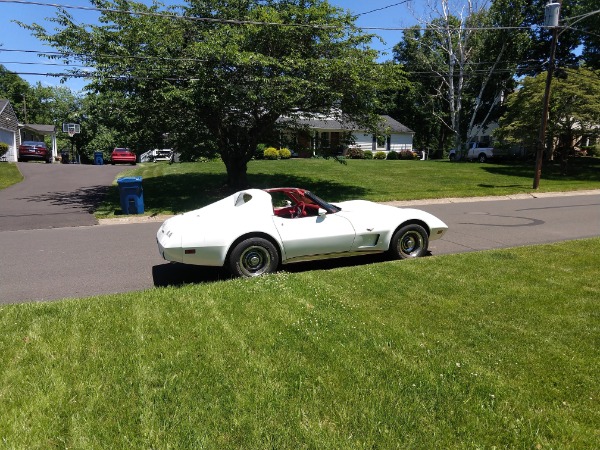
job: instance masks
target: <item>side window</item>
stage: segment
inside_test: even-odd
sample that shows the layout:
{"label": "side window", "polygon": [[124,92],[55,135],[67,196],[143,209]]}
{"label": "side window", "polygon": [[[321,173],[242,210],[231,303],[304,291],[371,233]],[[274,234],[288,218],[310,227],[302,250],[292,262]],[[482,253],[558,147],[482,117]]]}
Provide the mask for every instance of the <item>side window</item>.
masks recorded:
{"label": "side window", "polygon": [[245,192],[241,193],[240,193],[237,198],[235,204],[236,207],[240,206],[248,202],[252,199],[252,196],[249,194]]}
{"label": "side window", "polygon": [[270,193],[272,200],[272,204],[274,208],[280,208],[290,206],[290,200],[288,196],[282,192],[272,192]]}

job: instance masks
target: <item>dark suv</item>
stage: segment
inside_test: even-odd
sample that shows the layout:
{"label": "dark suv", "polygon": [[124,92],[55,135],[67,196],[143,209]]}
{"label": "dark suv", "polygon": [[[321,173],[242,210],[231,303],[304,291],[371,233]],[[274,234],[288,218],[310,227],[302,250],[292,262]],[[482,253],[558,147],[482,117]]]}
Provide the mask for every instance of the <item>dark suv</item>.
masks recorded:
{"label": "dark suv", "polygon": [[19,147],[18,154],[18,161],[21,162],[33,159],[34,160],[43,160],[47,163],[52,163],[52,155],[44,142],[34,141],[23,141]]}

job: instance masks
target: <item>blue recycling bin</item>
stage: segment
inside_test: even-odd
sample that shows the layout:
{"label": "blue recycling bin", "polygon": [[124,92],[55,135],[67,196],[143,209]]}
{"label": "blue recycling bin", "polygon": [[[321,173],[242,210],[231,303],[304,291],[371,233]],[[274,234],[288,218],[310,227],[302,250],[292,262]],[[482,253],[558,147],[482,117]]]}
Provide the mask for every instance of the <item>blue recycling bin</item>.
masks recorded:
{"label": "blue recycling bin", "polygon": [[142,181],[142,177],[137,177],[125,177],[117,179],[120,195],[120,203],[123,214],[144,214],[144,205]]}
{"label": "blue recycling bin", "polygon": [[94,152],[94,164],[97,165],[103,165],[103,153],[101,152]]}

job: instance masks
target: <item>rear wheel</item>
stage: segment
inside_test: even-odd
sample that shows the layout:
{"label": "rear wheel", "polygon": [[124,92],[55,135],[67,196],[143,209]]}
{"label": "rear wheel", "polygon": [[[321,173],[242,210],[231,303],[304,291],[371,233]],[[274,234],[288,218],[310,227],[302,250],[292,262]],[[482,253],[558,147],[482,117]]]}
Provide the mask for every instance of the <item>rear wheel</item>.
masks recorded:
{"label": "rear wheel", "polygon": [[390,244],[389,253],[393,259],[405,259],[423,256],[426,254],[428,246],[428,235],[426,231],[422,226],[415,224],[410,224],[402,227],[394,233]]}
{"label": "rear wheel", "polygon": [[485,163],[487,160],[487,156],[483,153],[479,155],[478,160],[481,163]]}
{"label": "rear wheel", "polygon": [[235,246],[231,253],[229,260],[229,269],[234,276],[243,277],[254,277],[269,273],[275,272],[279,264],[279,255],[274,245],[269,241],[263,238],[254,237],[244,240]]}

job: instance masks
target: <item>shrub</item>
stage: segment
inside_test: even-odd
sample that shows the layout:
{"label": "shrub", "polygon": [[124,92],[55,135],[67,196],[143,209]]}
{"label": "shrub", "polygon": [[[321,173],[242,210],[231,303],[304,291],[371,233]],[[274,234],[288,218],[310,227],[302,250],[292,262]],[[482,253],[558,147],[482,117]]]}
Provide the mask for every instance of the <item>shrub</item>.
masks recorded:
{"label": "shrub", "polygon": [[267,147],[264,151],[263,155],[265,159],[272,160],[277,160],[279,156],[279,152],[276,148],[272,147]]}
{"label": "shrub", "polygon": [[388,160],[395,160],[399,159],[399,157],[398,153],[394,151],[389,151],[386,158]]}
{"label": "shrub", "polygon": [[281,148],[278,153],[280,158],[283,159],[290,159],[291,157],[291,151],[287,148]]}
{"label": "shrub", "polygon": [[411,160],[416,159],[419,157],[415,153],[409,150],[404,150],[400,152],[399,157],[400,159],[405,160]]}
{"label": "shrub", "polygon": [[[600,144],[597,144],[599,145],[582,147],[583,150],[584,148],[587,152],[587,155],[593,157],[600,157]],[[2,153],[0,149],[0,156],[1,154]]]}
{"label": "shrub", "polygon": [[255,155],[255,159],[262,159],[264,156],[264,152],[267,147],[267,145],[262,143],[258,143],[260,144],[257,144]]}
{"label": "shrub", "polygon": [[362,149],[358,148],[349,148],[346,153],[346,157],[350,159],[365,159],[365,153]]}
{"label": "shrub", "polygon": [[374,159],[379,160],[385,160],[386,158],[386,153],[382,151],[379,151],[374,154]]}
{"label": "shrub", "polygon": [[0,157],[3,157],[8,150],[9,148],[8,144],[3,142],[0,142]]}
{"label": "shrub", "polygon": [[364,158],[364,159],[371,160],[373,159],[373,152],[371,150],[367,150],[363,152]]}

